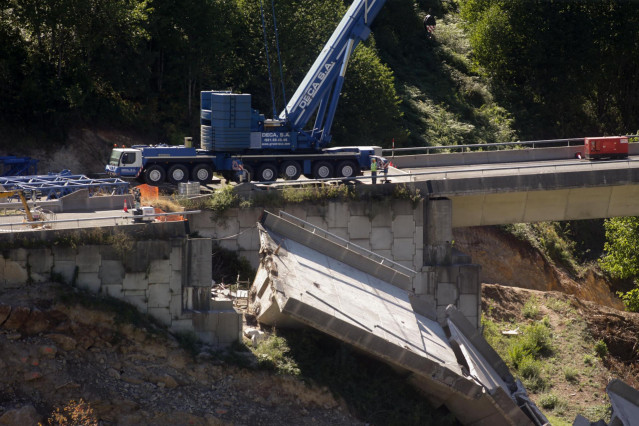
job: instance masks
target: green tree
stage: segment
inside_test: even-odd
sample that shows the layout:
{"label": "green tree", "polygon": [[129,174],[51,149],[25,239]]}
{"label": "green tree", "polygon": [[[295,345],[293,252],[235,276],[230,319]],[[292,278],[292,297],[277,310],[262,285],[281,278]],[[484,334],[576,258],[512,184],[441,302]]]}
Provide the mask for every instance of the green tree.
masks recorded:
{"label": "green tree", "polygon": [[510,108],[516,113],[518,126],[526,130],[525,135],[529,137],[573,137],[577,135],[623,133],[636,128],[638,123],[639,102],[636,98],[628,99],[628,93],[636,93],[638,81],[628,77],[639,70],[639,59],[634,52],[639,41],[639,33],[635,30],[639,17],[639,4],[632,1],[603,0],[598,2],[503,0],[463,0],[461,11],[470,32],[476,63],[485,69],[501,93],[508,99]]}
{"label": "green tree", "polygon": [[[399,101],[394,84],[394,77],[389,67],[381,62],[372,35],[370,40],[358,46],[349,62],[345,82],[339,102],[333,127],[334,145],[389,144],[393,136],[402,134]],[[275,0],[275,12],[277,21],[282,62],[283,78],[287,99],[294,93],[344,14],[347,8],[341,0],[312,1],[308,0]],[[243,54],[246,66],[250,71],[250,77],[243,89],[252,94],[254,106],[268,116],[272,115],[271,99],[261,19],[260,2],[237,0],[243,15],[246,30],[251,40]],[[279,70],[270,1],[264,1],[264,12],[277,112],[284,109]]]}
{"label": "green tree", "polygon": [[606,232],[606,241],[604,247],[604,255],[600,262],[602,268],[610,274],[613,278],[624,279],[632,279],[636,280],[639,276],[639,217],[621,217],[606,220],[604,224]]}
{"label": "green tree", "polygon": [[[600,261],[601,266],[611,277],[619,279],[632,279],[637,286],[639,275],[639,217],[620,217],[606,220],[604,224],[606,232],[606,241],[604,247],[605,254]],[[625,293],[619,291],[618,293],[627,309],[635,312],[639,311],[639,286]]]}

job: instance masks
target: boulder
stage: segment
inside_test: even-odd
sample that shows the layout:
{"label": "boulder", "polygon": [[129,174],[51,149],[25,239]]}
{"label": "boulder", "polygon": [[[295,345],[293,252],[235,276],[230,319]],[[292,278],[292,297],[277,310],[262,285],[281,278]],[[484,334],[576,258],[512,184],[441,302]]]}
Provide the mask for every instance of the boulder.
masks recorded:
{"label": "boulder", "polygon": [[20,408],[10,410],[4,413],[0,418],[0,425],[38,425],[41,419],[34,407],[30,405],[25,406]]}

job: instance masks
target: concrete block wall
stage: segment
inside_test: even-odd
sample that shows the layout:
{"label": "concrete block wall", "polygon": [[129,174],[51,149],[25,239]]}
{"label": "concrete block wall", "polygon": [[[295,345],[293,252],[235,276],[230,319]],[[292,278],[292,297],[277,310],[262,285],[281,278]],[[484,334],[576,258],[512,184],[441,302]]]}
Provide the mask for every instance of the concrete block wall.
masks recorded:
{"label": "concrete block wall", "polygon": [[[373,252],[393,260],[418,272],[413,284],[416,293],[437,319],[445,321],[445,308],[450,304],[455,305],[475,327],[479,327],[481,297],[478,276],[479,266],[470,264],[467,257],[457,256],[452,244],[452,206],[449,199],[423,201],[416,206],[407,200],[396,200],[388,198],[382,201],[332,201],[325,204],[294,204],[268,210],[276,215],[281,210]],[[191,230],[210,238],[222,247],[231,250],[248,259],[255,269],[259,264],[258,252],[260,244],[256,226],[264,208],[239,209],[233,208],[218,216],[210,212],[204,212],[191,218]]]}
{"label": "concrete block wall", "polygon": [[[415,208],[409,200],[389,200],[385,201],[352,201],[348,202],[332,201],[325,204],[293,204],[280,208],[269,209],[273,214],[281,210],[330,232],[353,243],[393,260],[416,271],[421,270],[423,263],[423,207],[421,202]],[[260,243],[256,225],[264,208],[256,207],[247,209],[232,208],[217,216],[209,210],[192,216],[190,220],[190,229],[202,237],[210,238],[222,247],[236,252],[248,260],[255,269],[259,264],[258,252]]]}
{"label": "concrete block wall", "polygon": [[134,306],[141,312],[150,315],[174,332],[193,331],[205,342],[220,345],[227,345],[241,338],[242,326],[242,315],[226,304],[218,309],[211,307],[211,240],[205,238],[195,239],[174,238],[164,240],[136,241],[133,250],[122,257],[111,245],[87,245],[74,248],[53,246],[49,248],[28,249],[18,248],[9,250],[6,255],[0,253],[0,290],[20,287],[29,282],[43,282],[51,280],[54,273],[67,283],[72,283],[93,293],[107,295],[124,301]]}

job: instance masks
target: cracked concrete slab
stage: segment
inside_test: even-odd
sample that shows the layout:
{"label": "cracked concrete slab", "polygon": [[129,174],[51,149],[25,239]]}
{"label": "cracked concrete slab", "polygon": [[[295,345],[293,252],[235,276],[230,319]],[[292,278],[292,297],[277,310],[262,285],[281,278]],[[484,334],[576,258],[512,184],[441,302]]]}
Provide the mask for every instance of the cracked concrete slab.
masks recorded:
{"label": "cracked concrete slab", "polygon": [[328,245],[328,234],[300,226],[287,219],[265,212],[258,226],[261,243],[261,262],[252,290],[252,309],[260,322],[278,327],[309,326],[337,338],[409,375],[411,382],[426,395],[435,406],[445,404],[463,424],[517,425],[548,423],[545,417],[527,397],[525,389],[511,375],[503,362],[464,316],[452,306],[447,309],[448,323],[443,326],[430,318],[414,311],[414,295],[411,282],[415,277],[412,270],[399,280],[391,260],[379,260],[351,243],[339,244],[333,238]]}

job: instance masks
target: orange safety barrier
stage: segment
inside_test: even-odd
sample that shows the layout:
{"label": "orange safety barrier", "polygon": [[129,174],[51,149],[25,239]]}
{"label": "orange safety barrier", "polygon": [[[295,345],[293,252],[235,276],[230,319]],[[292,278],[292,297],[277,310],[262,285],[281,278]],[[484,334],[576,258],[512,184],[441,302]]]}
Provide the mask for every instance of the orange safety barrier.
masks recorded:
{"label": "orange safety barrier", "polygon": [[140,190],[141,199],[142,198],[149,200],[157,200],[159,196],[159,188],[155,186],[151,186],[146,184],[143,184],[136,187]]}
{"label": "orange safety barrier", "polygon": [[[166,216],[158,216],[157,215],[156,220],[160,222],[181,221],[185,221],[184,216],[180,215],[168,215]],[[156,207],[157,208],[154,208],[156,214],[166,213],[161,209]]]}

